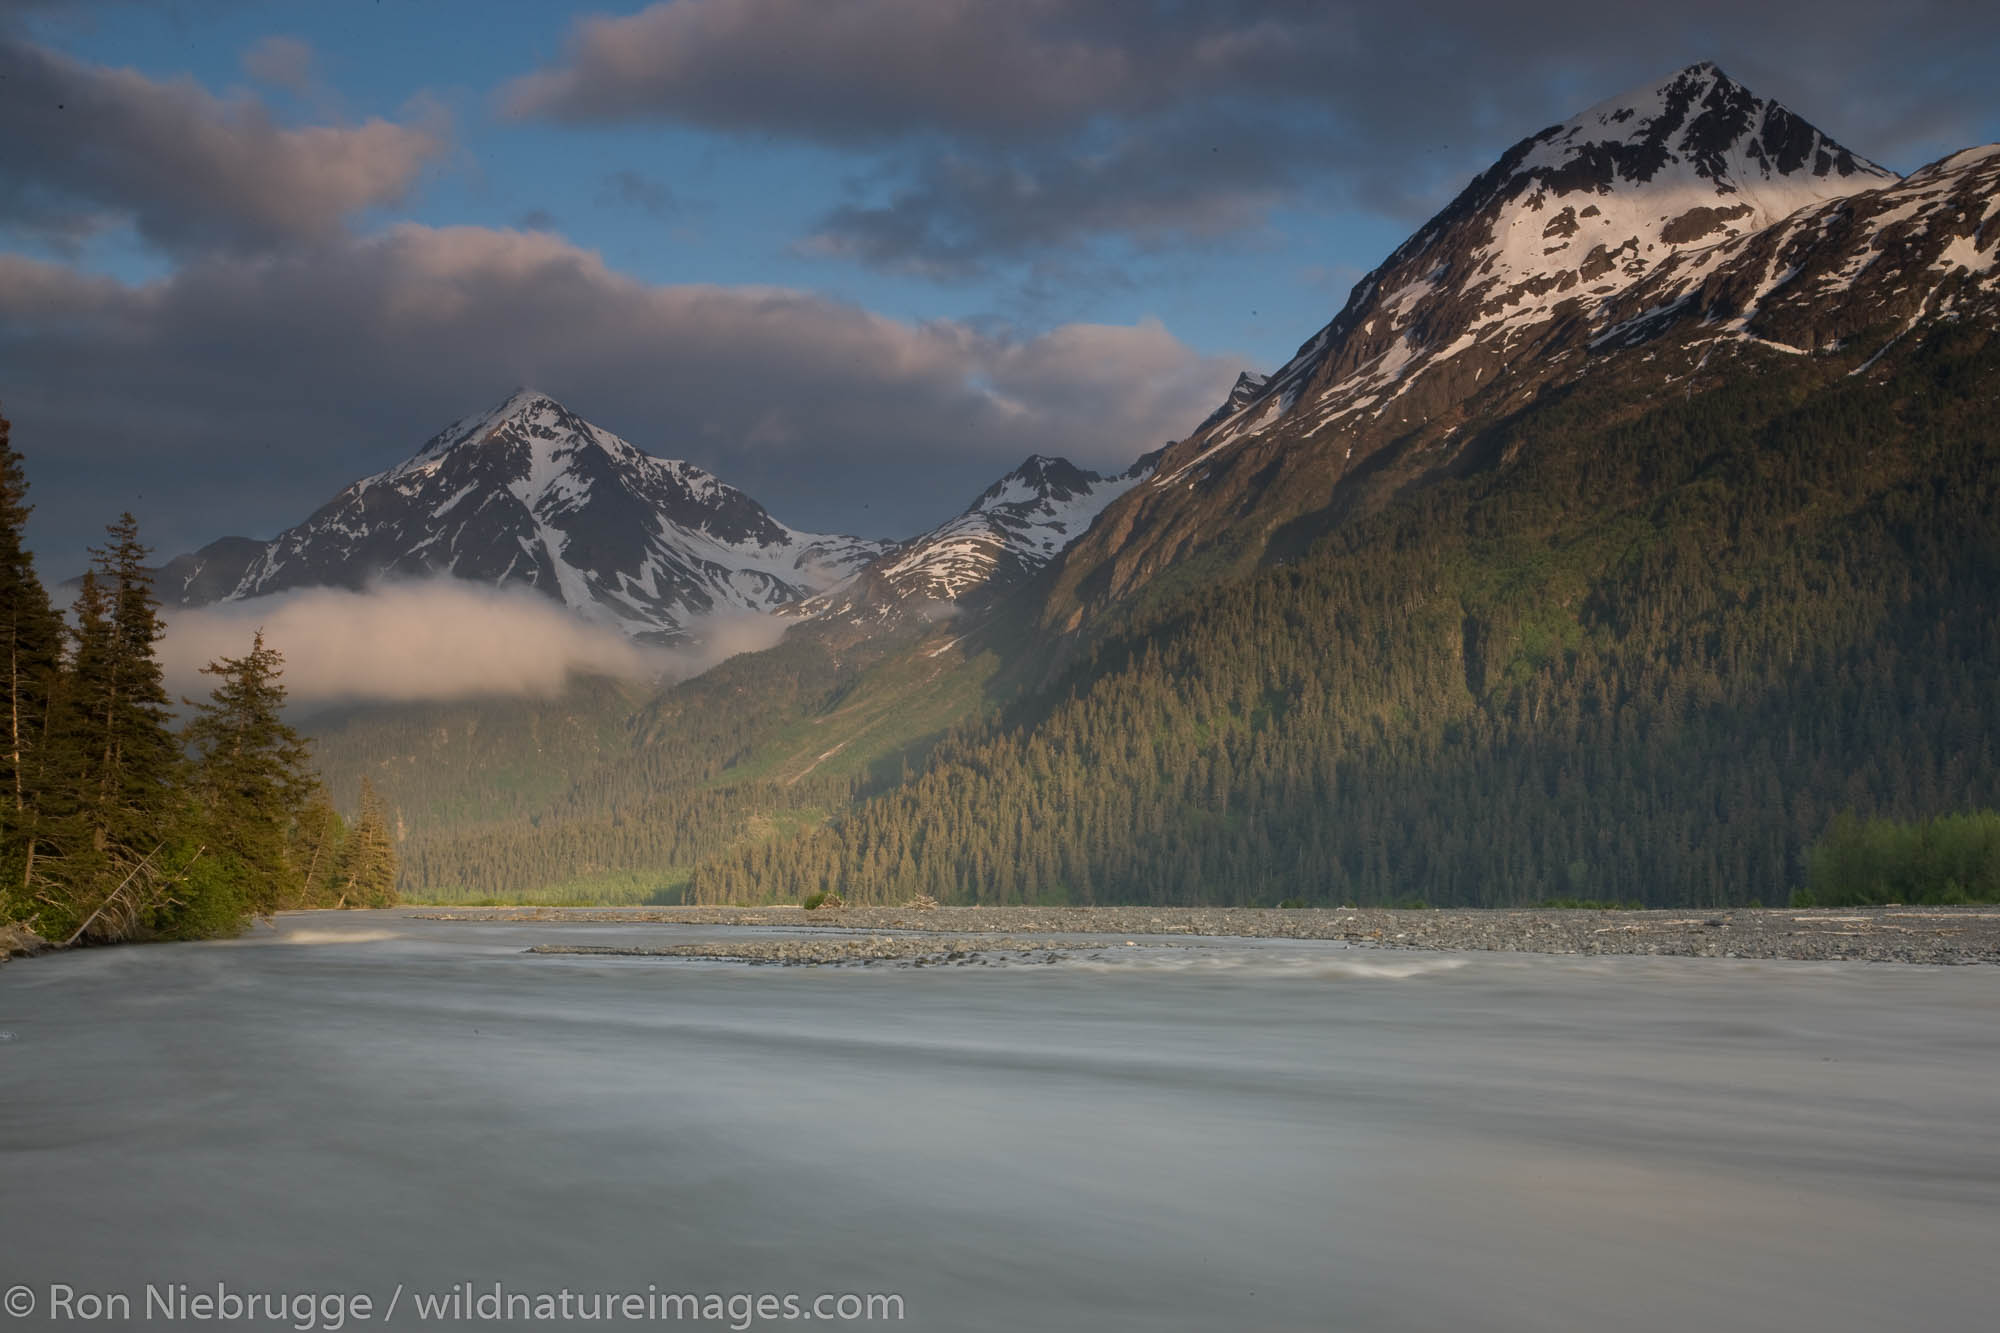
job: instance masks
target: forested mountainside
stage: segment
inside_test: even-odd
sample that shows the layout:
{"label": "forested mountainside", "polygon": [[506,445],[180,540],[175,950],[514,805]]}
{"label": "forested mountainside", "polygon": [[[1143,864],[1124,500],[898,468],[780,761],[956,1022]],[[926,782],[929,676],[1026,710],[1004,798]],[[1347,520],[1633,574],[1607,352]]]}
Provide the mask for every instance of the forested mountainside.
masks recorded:
{"label": "forested mountainside", "polygon": [[[1039,901],[1520,903],[1561,896],[1676,903],[1781,901],[1804,877],[1803,852],[1841,812],[1906,818],[2000,804],[2000,441],[1989,422],[2000,393],[2000,342],[1986,325],[1945,322],[1856,377],[1862,352],[1801,359],[1747,346],[1685,389],[1661,391],[1658,358],[1589,380],[1494,427],[1483,448],[1501,464],[1418,491],[1327,536],[1306,556],[1131,611],[1039,692],[1019,687],[1049,660],[1000,652],[1020,634],[955,645],[945,630],[844,665],[807,637],[729,663],[642,706],[607,685],[537,711],[495,704],[396,720],[379,715],[321,735],[323,765],[346,782],[368,772],[406,818],[405,888],[486,897],[563,885],[582,898],[612,886],[629,898],[786,901],[832,886],[852,901]],[[469,786],[425,759],[432,746],[479,751]],[[430,729],[392,762],[389,727]]]}
{"label": "forested mountainside", "polygon": [[851,901],[1352,902],[1516,903],[1558,896],[1691,903],[1783,900],[1836,813],[1913,818],[2000,804],[1995,762],[2000,574],[1993,411],[2000,398],[2000,147],[1964,151],[1901,180],[1700,65],[1522,141],[1358,286],[1344,311],[1274,375],[1248,375],[1195,433],[1126,476],[1085,532],[1002,594],[953,618],[830,616],[644,704],[608,689],[519,714],[498,707],[369,716],[327,733],[321,753],[338,786],[369,774],[410,819],[410,889],[501,896],[548,884],[739,901],[791,900],[830,887]]}
{"label": "forested mountainside", "polygon": [[962,638],[955,627],[912,626],[857,637],[837,622],[801,625],[773,649],[732,659],[652,696],[638,686],[583,679],[554,701],[503,700],[369,709],[314,720],[315,756],[335,791],[352,792],[366,776],[400,815],[405,890],[485,897],[551,892],[573,897],[644,897],[681,884],[697,862],[738,846],[814,825],[919,770],[932,749],[953,727],[989,714],[1006,694],[999,656],[983,646],[1002,626],[993,621]]}
{"label": "forested mountainside", "polygon": [[929,893],[945,901],[1513,904],[1566,895],[1664,904],[1781,901],[1803,878],[1802,852],[1841,810],[1907,817],[2000,802],[2000,432],[2000,341],[1989,326],[1935,328],[1882,380],[1853,376],[1860,354],[1805,360],[1752,349],[1698,392],[1658,394],[1652,365],[1589,381],[1493,429],[1483,451],[1508,463],[1420,490],[1335,531],[1305,556],[1237,582],[1188,590],[1107,635],[1048,700],[953,739],[918,778],[810,836],[751,847],[698,870],[692,889],[702,901],[791,900],[826,887],[863,903]]}

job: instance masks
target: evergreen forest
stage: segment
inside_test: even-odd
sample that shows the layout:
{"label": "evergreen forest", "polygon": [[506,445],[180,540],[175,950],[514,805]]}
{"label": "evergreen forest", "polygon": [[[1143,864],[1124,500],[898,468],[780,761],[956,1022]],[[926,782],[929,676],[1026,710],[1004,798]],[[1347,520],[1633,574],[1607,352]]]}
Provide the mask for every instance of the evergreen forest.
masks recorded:
{"label": "evergreen forest", "polygon": [[941,744],[922,772],[804,837],[743,847],[696,870],[690,890],[699,901],[795,900],[828,889],[850,902],[897,902],[921,892],[948,902],[1517,905],[1562,898],[1635,901],[1651,906],[1783,903],[1808,884],[1816,846],[1839,819],[1912,821],[2000,806],[2000,443],[2000,344],[1987,329],[1945,323],[1882,380],[1854,376],[1835,358],[1764,357],[1703,393],[1661,395],[1634,378],[1587,377],[1497,427],[1484,455],[1507,461],[1409,490],[1379,512],[1337,526],[1304,556],[1219,587],[1187,587],[1101,636],[1053,688]]}
{"label": "evergreen forest", "polygon": [[251,916],[293,907],[383,905],[394,901],[397,863],[387,810],[367,789],[355,819],[343,820],[313,770],[307,744],[286,720],[281,655],[256,634],[243,656],[221,658],[204,669],[215,681],[207,700],[186,702],[178,715],[156,652],[164,629],[136,522],[128,513],[110,525],[66,617],[54,607],[22,540],[30,508],[24,463],[0,417],[0,634],[5,634],[5,749],[0,754],[0,923],[58,945],[235,934]]}

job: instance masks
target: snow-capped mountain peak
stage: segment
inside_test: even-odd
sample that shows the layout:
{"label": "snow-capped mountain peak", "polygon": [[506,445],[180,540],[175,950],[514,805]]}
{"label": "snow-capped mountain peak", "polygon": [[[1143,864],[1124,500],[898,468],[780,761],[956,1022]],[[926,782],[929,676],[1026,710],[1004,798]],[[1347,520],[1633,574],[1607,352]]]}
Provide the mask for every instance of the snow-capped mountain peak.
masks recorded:
{"label": "snow-capped mountain peak", "polygon": [[1710,62],[1700,62],[1658,83],[1645,85],[1605,101],[1531,138],[1522,167],[1574,168],[1587,174],[1600,192],[1614,180],[1637,183],[1705,181],[1717,192],[1773,201],[1780,217],[1801,205],[1790,200],[1823,198],[1843,191],[1820,188],[1814,182],[1873,176],[1879,182],[1895,175],[1855,155],[1777,102],[1760,98]]}
{"label": "snow-capped mountain peak", "polygon": [[1506,461],[1490,454],[1501,426],[1540,396],[1603,370],[1691,394],[1711,356],[1836,353],[1865,338],[1870,354],[1928,321],[1985,317],[2000,305],[2000,154],[1975,148],[1902,179],[1845,148],[1780,104],[1757,96],[1707,63],[1604,102],[1517,142],[1356,285],[1342,310],[1264,382],[1246,376],[1214,414],[1167,450],[1151,480],[1121,500],[1061,561],[1047,624],[1066,631],[1198,550],[1223,550],[1235,561],[1297,548],[1351,515],[1373,509],[1411,485]]}
{"label": "snow-capped mountain peak", "polygon": [[1079,469],[1064,459],[1033,455],[981,494],[966,511],[1008,512],[1037,511],[1053,517],[1058,507],[1102,488],[1106,479],[1095,473]]}
{"label": "snow-capped mountain peak", "polygon": [[1032,576],[1078,538],[1111,502],[1151,474],[1160,454],[1142,456],[1132,467],[1111,477],[1077,467],[1065,459],[1034,454],[986,489],[961,514],[880,557],[849,582],[799,606],[796,615],[865,621],[892,621],[909,608],[948,604],[962,607],[980,603]]}
{"label": "snow-capped mountain peak", "polygon": [[[1153,484],[1183,482],[1218,450],[1302,412],[1307,433],[1379,420],[1421,420],[1439,401],[1457,398],[1538,349],[1574,321],[1597,322],[1619,297],[1674,255],[1755,233],[1804,208],[1894,183],[1897,175],[1854,154],[1777,102],[1759,98],[1709,62],[1608,100],[1517,143],[1355,288],[1344,310],[1266,381],[1241,380],[1229,399],[1189,438],[1201,447],[1176,450]],[[1420,379],[1437,392],[1410,397]]]}
{"label": "snow-capped mountain peak", "polygon": [[353,484],[305,522],[265,544],[229,538],[170,563],[161,573],[162,594],[183,604],[238,599],[314,585],[358,587],[380,577],[443,575],[497,585],[534,587],[585,615],[651,639],[682,639],[701,618],[720,611],[768,611],[804,599],[836,583],[887,548],[888,543],[790,530],[747,496],[690,463],[654,457],[575,414],[547,394],[522,388],[494,408],[447,426],[406,461]]}

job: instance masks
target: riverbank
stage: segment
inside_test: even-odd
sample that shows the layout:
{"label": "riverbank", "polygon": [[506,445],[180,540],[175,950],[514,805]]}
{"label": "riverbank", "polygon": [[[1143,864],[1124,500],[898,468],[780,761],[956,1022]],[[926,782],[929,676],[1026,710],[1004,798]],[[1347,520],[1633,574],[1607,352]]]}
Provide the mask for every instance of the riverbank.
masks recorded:
{"label": "riverbank", "polygon": [[49,945],[33,932],[14,923],[0,922],[0,964],[4,964],[12,956],[30,956],[45,950]]}
{"label": "riverbank", "polygon": [[[1448,910],[1063,907],[846,908],[808,912],[796,907],[406,909],[416,918],[453,922],[548,922],[659,923],[787,928],[852,938],[857,932],[892,932],[971,937],[1061,935],[1119,937],[1178,935],[1337,940],[1386,948],[1855,961],[1931,964],[2000,963],[2000,907],[1978,906],[1844,909],[1741,909],[1650,911],[1463,909]],[[908,958],[970,946],[986,953],[1038,948],[1032,941],[986,939],[950,945],[885,943],[877,958]],[[798,961],[854,961],[869,954],[865,944],[841,946],[836,957]],[[714,946],[705,956],[751,957],[751,953]]]}

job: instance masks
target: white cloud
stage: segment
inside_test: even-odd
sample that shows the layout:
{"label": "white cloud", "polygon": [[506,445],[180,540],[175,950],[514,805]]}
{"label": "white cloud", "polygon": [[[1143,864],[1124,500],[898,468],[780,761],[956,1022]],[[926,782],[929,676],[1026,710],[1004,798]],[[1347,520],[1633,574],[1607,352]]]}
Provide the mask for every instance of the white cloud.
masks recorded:
{"label": "white cloud", "polygon": [[315,589],[171,613],[159,653],[171,690],[188,697],[203,698],[213,683],[199,668],[223,656],[242,656],[258,628],[285,659],[283,682],[295,704],[356,700],[403,702],[497,695],[554,695],[578,672],[638,680],[662,676],[677,666],[671,655],[633,642],[613,628],[588,624],[548,598],[527,590],[502,590],[452,580],[387,584],[370,590]]}
{"label": "white cloud", "polygon": [[691,627],[701,640],[700,648],[672,649],[636,642],[614,628],[585,620],[547,597],[526,589],[503,589],[446,578],[383,583],[363,591],[319,588],[171,612],[158,654],[175,697],[205,698],[215,682],[200,670],[218,658],[242,656],[259,630],[284,659],[283,682],[293,703],[307,706],[339,702],[416,702],[499,696],[554,696],[577,674],[654,681],[685,679],[735,655],[770,648],[791,623],[778,617],[741,613],[714,616]]}

